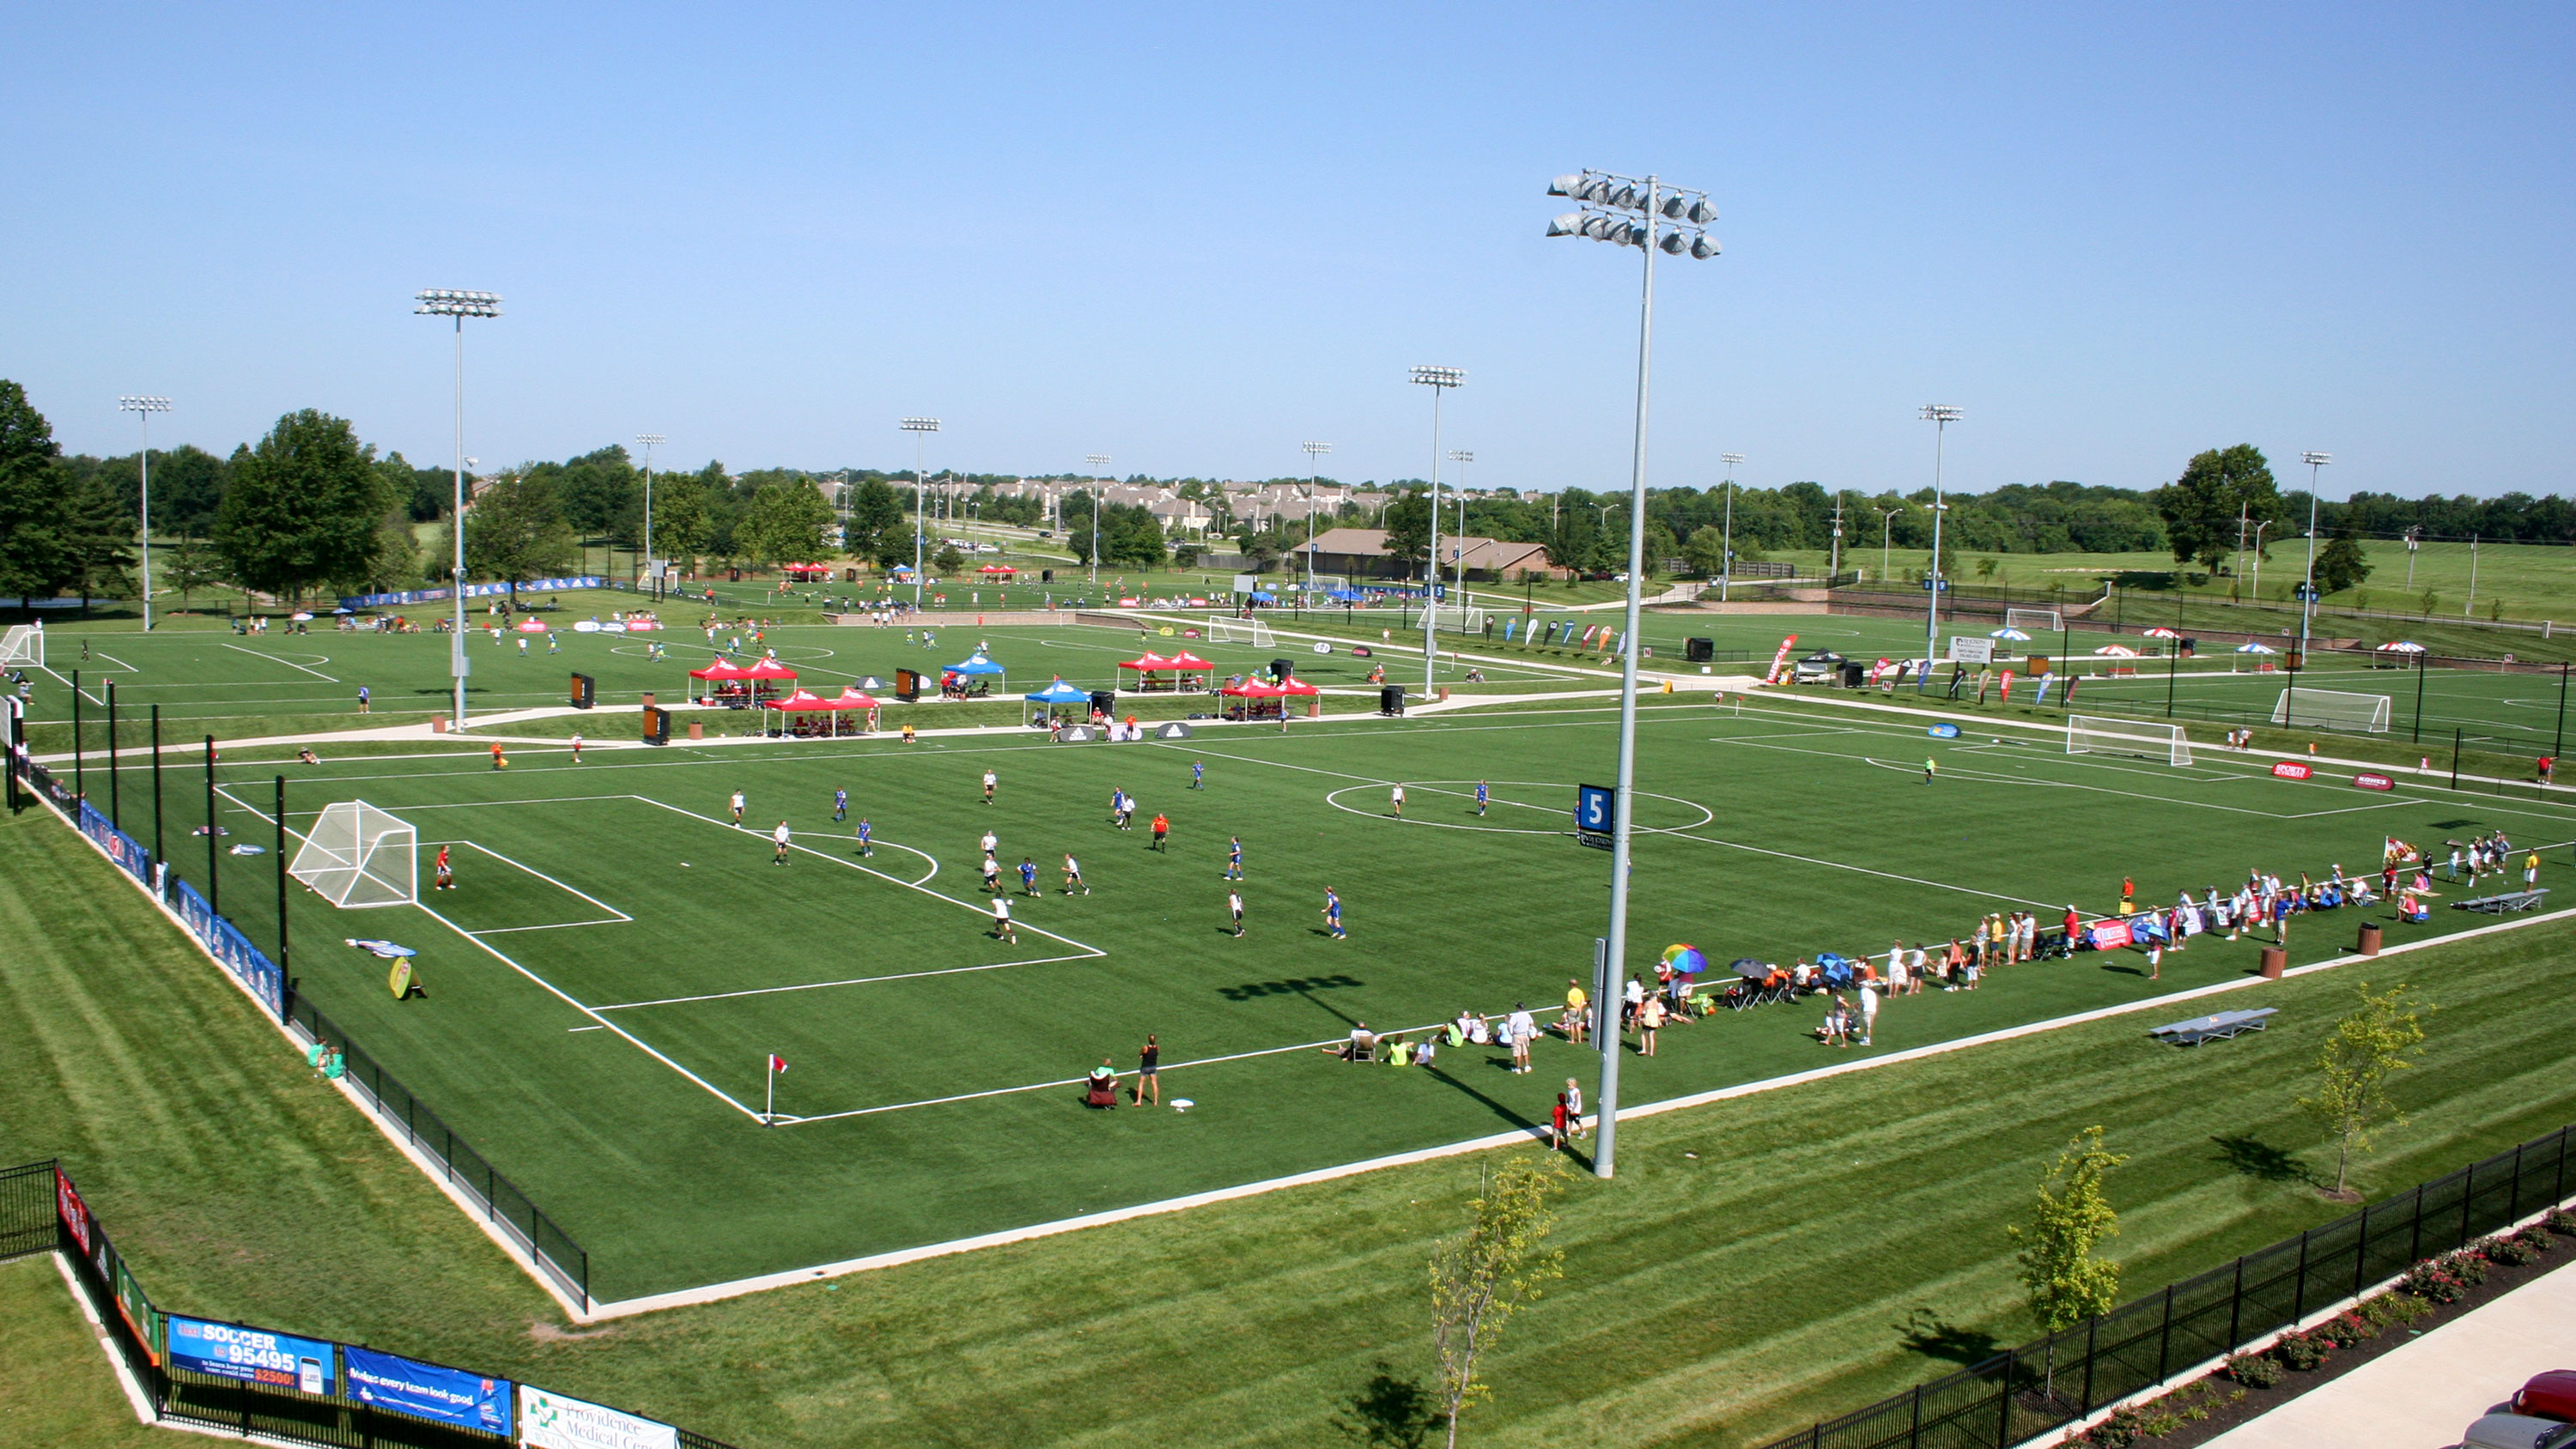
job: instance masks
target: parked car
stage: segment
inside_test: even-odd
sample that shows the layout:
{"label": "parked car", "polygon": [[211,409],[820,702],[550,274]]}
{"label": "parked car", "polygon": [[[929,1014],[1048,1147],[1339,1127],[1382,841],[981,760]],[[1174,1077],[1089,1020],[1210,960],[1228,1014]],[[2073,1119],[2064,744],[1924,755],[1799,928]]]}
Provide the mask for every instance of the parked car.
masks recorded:
{"label": "parked car", "polygon": [[2512,1410],[2516,1415],[2576,1422],[2576,1370],[2563,1369],[2544,1372],[2533,1377],[2516,1393],[2512,1401]]}
{"label": "parked car", "polygon": [[2473,1449],[2565,1449],[2576,1444],[2576,1424],[2515,1413],[2485,1415],[2474,1422],[2463,1436],[2462,1444]]}
{"label": "parked car", "polygon": [[1844,655],[1830,651],[1818,651],[1796,661],[1792,669],[1792,683],[1833,682],[1839,678],[1842,667],[1847,661]]}

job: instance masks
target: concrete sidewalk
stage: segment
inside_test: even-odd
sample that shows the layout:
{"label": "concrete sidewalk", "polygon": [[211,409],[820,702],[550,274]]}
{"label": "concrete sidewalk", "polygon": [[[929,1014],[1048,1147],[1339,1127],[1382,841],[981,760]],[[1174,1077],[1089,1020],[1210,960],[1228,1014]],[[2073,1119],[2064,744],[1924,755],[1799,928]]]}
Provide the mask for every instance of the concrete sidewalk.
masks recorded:
{"label": "concrete sidewalk", "polygon": [[2576,1263],[2537,1278],[2473,1312],[2377,1358],[2366,1365],[2210,1441],[2204,1449],[2442,1449],[2457,1444],[2472,1420],[2502,1408],[2527,1378],[2544,1370],[2576,1367]]}

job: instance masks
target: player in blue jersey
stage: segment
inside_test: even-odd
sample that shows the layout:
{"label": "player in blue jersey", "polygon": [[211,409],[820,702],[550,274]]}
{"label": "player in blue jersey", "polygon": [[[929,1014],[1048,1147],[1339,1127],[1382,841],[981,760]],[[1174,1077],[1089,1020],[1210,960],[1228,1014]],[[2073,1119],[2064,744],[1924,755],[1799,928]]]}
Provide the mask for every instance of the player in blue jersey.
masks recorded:
{"label": "player in blue jersey", "polygon": [[1243,867],[1243,851],[1239,836],[1230,839],[1228,867],[1223,878],[1238,881],[1245,879]]}
{"label": "player in blue jersey", "polygon": [[1194,761],[1192,767],[1193,776],[1192,785],[1193,790],[1204,790],[1204,765],[1202,761]]}
{"label": "player in blue jersey", "polygon": [[1038,894],[1035,884],[1038,873],[1032,859],[1025,856],[1017,868],[1023,887],[1023,894],[1032,897]]}
{"label": "player in blue jersey", "polygon": [[1334,939],[1347,939],[1342,920],[1342,909],[1339,897],[1331,888],[1327,886],[1325,905],[1322,912],[1328,923],[1330,936]]}
{"label": "player in blue jersey", "polygon": [[1480,779],[1475,790],[1476,814],[1480,819],[1486,815],[1489,798],[1489,793],[1487,783]]}
{"label": "player in blue jersey", "polygon": [[855,838],[859,847],[858,853],[863,857],[872,856],[871,838],[872,834],[871,822],[862,815],[855,828]]}
{"label": "player in blue jersey", "polygon": [[846,789],[836,789],[835,796],[834,819],[836,823],[845,822],[847,817],[848,794]]}

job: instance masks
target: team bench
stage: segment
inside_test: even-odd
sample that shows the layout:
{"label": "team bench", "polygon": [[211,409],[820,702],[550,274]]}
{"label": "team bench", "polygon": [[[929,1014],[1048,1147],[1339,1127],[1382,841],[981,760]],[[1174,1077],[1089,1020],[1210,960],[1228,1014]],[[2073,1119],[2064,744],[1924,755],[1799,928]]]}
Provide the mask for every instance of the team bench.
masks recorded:
{"label": "team bench", "polygon": [[2173,1044],[2197,1045],[2208,1040],[2231,1038],[2243,1032],[2264,1030],[2277,1008],[2259,1008],[2222,1012],[2153,1028],[2149,1035]]}
{"label": "team bench", "polygon": [[2532,910],[2539,906],[2548,889],[2544,887],[2529,890],[2499,893],[2494,895],[2455,902],[2454,908],[2492,914],[2499,914]]}

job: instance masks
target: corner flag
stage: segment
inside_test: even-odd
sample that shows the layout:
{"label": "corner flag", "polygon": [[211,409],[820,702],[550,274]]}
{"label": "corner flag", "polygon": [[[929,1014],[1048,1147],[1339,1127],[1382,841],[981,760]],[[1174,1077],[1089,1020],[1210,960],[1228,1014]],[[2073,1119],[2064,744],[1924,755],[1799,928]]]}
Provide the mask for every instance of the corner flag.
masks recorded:
{"label": "corner flag", "polygon": [[765,1091],[764,1110],[760,1117],[764,1126],[774,1126],[775,1077],[788,1071],[788,1063],[779,1055],[772,1053],[767,1055],[764,1075]]}

